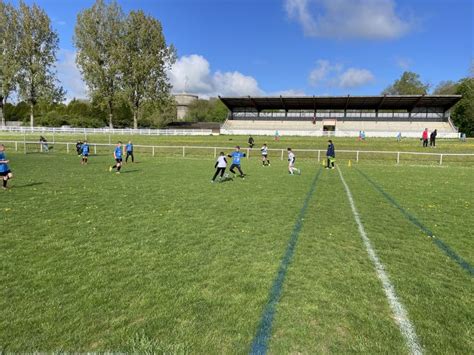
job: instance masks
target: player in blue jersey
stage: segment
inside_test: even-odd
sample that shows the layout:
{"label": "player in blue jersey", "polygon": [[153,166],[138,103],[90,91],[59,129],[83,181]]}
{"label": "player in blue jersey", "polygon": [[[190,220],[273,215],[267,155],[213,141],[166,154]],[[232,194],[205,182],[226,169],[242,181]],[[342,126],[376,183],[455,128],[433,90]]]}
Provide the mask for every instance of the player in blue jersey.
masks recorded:
{"label": "player in blue jersey", "polygon": [[128,163],[128,158],[131,157],[132,163],[134,162],[133,147],[133,145],[131,141],[130,140],[126,146],[126,163]]}
{"label": "player in blue jersey", "polygon": [[90,147],[87,142],[88,141],[84,141],[81,147],[81,152],[82,157],[81,164],[86,164],[88,163],[88,159],[90,148]]}
{"label": "player in blue jersey", "polygon": [[122,143],[119,141],[116,146],[114,150],[114,158],[116,162],[117,163],[113,166],[109,166],[109,171],[111,171],[116,168],[117,170],[116,174],[120,174],[120,172],[122,164]]}
{"label": "player in blue jersey", "polygon": [[230,171],[235,177],[235,173],[234,168],[237,168],[240,174],[240,178],[244,178],[244,174],[241,168],[241,158],[246,157],[245,153],[240,152],[240,146],[236,146],[235,151],[228,155],[228,157],[233,159],[232,163],[230,167]]}
{"label": "player in blue jersey", "polygon": [[2,144],[0,144],[0,177],[2,180],[2,189],[6,190],[7,188],[7,184],[8,180],[13,178],[13,175],[10,170],[8,165],[9,161],[6,156],[5,151],[5,146]]}

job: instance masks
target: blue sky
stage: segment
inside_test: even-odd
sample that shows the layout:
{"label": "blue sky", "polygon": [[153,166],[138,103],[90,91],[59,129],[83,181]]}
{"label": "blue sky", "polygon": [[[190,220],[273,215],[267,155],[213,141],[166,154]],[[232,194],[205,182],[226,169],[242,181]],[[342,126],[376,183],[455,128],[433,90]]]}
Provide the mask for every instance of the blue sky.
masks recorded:
{"label": "blue sky", "polygon": [[[178,60],[169,74],[175,92],[189,91],[203,96],[226,95],[265,95],[294,94],[319,95],[355,95],[378,94],[406,70],[414,71],[433,86],[444,80],[456,80],[468,76],[473,59],[474,13],[473,0],[119,0],[125,12],[135,9],[142,9],[162,22],[167,41],[177,48]],[[86,96],[86,88],[74,63],[75,50],[72,41],[77,12],[92,5],[94,1],[77,0],[68,2],[55,0],[43,0],[35,2],[46,10],[60,36],[60,49],[57,70],[63,85],[68,91],[68,98]]]}

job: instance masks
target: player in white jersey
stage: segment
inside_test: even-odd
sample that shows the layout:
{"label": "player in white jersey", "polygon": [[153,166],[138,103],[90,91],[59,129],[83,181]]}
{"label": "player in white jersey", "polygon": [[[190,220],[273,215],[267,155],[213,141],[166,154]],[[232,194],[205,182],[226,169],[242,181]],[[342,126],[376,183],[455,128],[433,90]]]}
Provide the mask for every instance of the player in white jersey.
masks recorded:
{"label": "player in white jersey", "polygon": [[262,146],[261,150],[262,158],[262,162],[263,166],[270,166],[270,160],[268,158],[268,148],[266,144],[266,143]]}
{"label": "player in white jersey", "polygon": [[211,181],[211,183],[214,183],[215,180],[218,175],[220,174],[219,180],[220,179],[222,179],[225,172],[227,165],[227,161],[224,152],[220,152],[220,154],[216,161],[215,165],[216,171]]}
{"label": "player in white jersey", "polygon": [[288,154],[288,161],[289,163],[288,168],[289,174],[294,175],[295,170],[298,174],[299,175],[301,175],[301,170],[295,167],[295,163],[296,159],[295,154],[293,153],[291,148],[287,148]]}

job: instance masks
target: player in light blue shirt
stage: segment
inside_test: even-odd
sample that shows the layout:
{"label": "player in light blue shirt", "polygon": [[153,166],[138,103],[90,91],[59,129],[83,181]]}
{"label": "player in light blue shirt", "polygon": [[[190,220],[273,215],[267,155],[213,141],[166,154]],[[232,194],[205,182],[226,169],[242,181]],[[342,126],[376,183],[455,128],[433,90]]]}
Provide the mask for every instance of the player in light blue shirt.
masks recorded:
{"label": "player in light blue shirt", "polygon": [[240,178],[244,178],[244,174],[241,168],[241,158],[246,157],[245,153],[240,152],[240,146],[236,146],[236,147],[235,151],[230,154],[228,154],[228,157],[233,159],[232,163],[230,167],[230,171],[235,177],[235,173],[234,168],[237,168],[240,174]]}
{"label": "player in light blue shirt", "polygon": [[2,180],[2,189],[6,190],[7,188],[7,184],[8,180],[13,178],[13,175],[8,166],[9,161],[6,156],[5,151],[5,146],[2,144],[0,144],[0,176]]}
{"label": "player in light blue shirt", "polygon": [[88,162],[88,154],[89,156],[90,147],[87,142],[88,141],[84,141],[83,145],[81,147],[82,157],[81,164],[87,164]]}
{"label": "player in light blue shirt", "polygon": [[119,141],[116,146],[114,150],[114,158],[116,162],[117,163],[113,166],[109,166],[109,171],[111,171],[116,168],[117,170],[116,174],[120,174],[120,172],[122,164],[122,143]]}

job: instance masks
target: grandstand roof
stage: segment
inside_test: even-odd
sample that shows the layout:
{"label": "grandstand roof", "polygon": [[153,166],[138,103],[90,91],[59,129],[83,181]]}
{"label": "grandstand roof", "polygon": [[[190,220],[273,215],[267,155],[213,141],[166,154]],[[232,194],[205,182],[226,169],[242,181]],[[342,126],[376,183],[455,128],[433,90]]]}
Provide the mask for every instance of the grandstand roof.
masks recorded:
{"label": "grandstand roof", "polygon": [[392,95],[370,96],[349,96],[313,96],[285,97],[281,96],[275,97],[219,97],[224,104],[232,111],[238,108],[252,108],[259,111],[264,110],[312,110],[316,109],[353,110],[404,110],[411,111],[416,108],[421,107],[441,108],[446,111],[461,99],[462,95]]}

